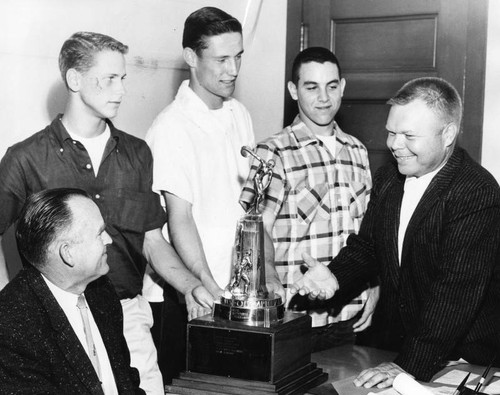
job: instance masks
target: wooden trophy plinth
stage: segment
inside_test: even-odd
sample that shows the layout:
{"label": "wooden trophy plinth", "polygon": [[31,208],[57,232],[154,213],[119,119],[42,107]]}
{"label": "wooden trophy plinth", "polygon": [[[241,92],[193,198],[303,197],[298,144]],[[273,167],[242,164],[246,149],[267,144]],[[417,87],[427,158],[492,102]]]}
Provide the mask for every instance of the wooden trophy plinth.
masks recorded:
{"label": "wooden trophy plinth", "polygon": [[187,368],[178,379],[174,379],[172,385],[166,386],[167,392],[178,394],[236,394],[240,395],[271,394],[301,394],[327,380],[327,375],[311,361],[311,318],[306,314],[286,312],[284,318],[269,327],[249,326],[241,323],[213,318],[208,315],[188,322],[187,345]]}

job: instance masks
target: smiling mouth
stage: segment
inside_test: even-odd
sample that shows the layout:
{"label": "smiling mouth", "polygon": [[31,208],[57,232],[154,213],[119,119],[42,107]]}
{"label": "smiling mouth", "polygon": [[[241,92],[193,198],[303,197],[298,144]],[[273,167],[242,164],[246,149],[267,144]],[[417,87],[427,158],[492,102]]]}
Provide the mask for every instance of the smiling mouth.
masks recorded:
{"label": "smiling mouth", "polygon": [[405,156],[403,155],[399,155],[393,154],[394,158],[399,161],[406,161],[414,157],[414,155],[409,155]]}

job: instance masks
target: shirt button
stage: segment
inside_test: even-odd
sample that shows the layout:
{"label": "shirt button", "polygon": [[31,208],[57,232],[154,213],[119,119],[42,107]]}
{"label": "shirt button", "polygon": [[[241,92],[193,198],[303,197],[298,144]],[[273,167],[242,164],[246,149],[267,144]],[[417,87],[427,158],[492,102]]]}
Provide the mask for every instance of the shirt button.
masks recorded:
{"label": "shirt button", "polygon": [[100,199],[100,195],[98,194],[96,194],[95,197],[95,199],[98,199],[96,200]]}
{"label": "shirt button", "polygon": [[86,168],[90,170],[92,168],[91,164],[87,164],[86,167]]}

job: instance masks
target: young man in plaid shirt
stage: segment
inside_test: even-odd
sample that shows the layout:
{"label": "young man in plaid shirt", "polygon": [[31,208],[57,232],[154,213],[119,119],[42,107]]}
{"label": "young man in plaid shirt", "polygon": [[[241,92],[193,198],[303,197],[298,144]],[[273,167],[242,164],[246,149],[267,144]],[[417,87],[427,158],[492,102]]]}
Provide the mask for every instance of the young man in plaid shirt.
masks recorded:
{"label": "young man in plaid shirt", "polygon": [[[301,276],[300,267],[303,262],[302,254],[306,252],[325,265],[331,261],[345,244],[349,234],[357,232],[366,209],[372,184],[366,148],[360,141],[340,130],[334,119],[340,106],[345,84],[338,61],[334,54],[325,48],[313,47],[300,52],[294,61],[291,80],[287,85],[292,98],[298,102],[299,114],[289,127],[259,143],[255,152],[264,160],[274,160],[273,177],[260,207],[267,235],[273,239],[275,265],[283,285],[286,289]],[[298,311],[306,311],[312,316],[313,334],[313,350],[316,351],[354,341],[354,332],[364,330],[371,322],[371,317],[378,299],[378,287],[368,288],[368,284],[360,284],[358,289],[348,294],[338,295],[326,302],[310,301],[307,296],[292,295],[287,291],[286,308]],[[254,177],[259,163],[254,161],[239,201],[246,208],[255,196]]]}

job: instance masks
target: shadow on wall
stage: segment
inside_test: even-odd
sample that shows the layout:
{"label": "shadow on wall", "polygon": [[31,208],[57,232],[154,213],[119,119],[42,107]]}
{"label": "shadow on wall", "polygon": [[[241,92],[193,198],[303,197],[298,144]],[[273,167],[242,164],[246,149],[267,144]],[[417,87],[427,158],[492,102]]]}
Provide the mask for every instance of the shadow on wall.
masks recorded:
{"label": "shadow on wall", "polygon": [[[65,84],[61,81],[56,81],[52,86],[49,91],[47,95],[47,100],[46,104],[47,114],[50,120],[49,122],[59,114],[62,114],[64,111],[67,98],[67,90]],[[40,125],[40,131],[42,128],[46,125]]]}

